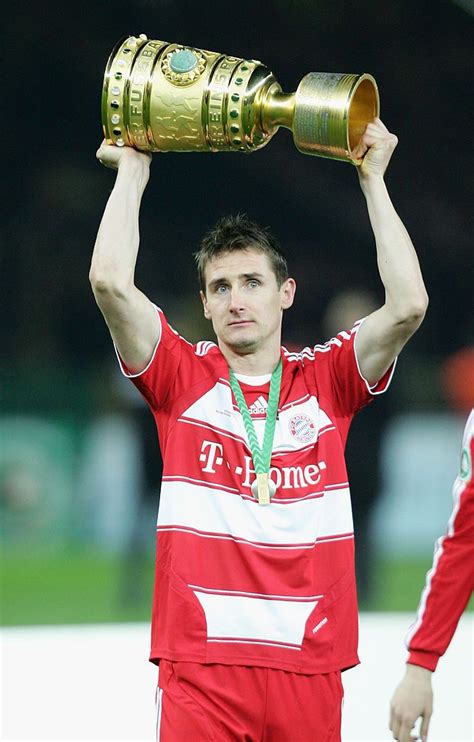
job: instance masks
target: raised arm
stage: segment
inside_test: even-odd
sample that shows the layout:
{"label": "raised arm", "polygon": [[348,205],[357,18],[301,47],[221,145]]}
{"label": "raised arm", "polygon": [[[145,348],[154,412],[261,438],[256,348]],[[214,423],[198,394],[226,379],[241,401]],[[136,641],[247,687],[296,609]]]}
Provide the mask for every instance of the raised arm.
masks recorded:
{"label": "raised arm", "polygon": [[384,180],[384,174],[398,141],[396,136],[390,133],[380,119],[375,119],[367,128],[354,154],[364,158],[358,169],[360,185],[366,199],[369,216],[376,243],[378,270],[385,289],[385,304],[369,316],[360,327],[356,340],[356,350],[361,372],[370,384],[374,384],[381,378],[405,344],[422,322],[428,305],[428,299],[414,247],[406,230],[391,202]]}
{"label": "raised arm", "polygon": [[106,166],[117,170],[116,181],[106,206],[96,239],[89,276],[94,295],[107,324],[115,344],[125,364],[133,374],[143,370],[149,362],[160,336],[160,322],[155,308],[150,301],[134,284],[134,275],[139,245],[139,212],[141,201],[149,176],[151,156],[126,147],[121,148],[103,143],[97,152],[97,158]]}

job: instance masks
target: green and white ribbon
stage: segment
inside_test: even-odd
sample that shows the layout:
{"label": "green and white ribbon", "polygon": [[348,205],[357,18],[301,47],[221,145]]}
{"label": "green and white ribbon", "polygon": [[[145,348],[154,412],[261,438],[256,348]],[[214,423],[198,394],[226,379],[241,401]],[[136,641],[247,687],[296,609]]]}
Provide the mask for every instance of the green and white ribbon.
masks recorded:
{"label": "green and white ribbon", "polygon": [[242,416],[250,447],[254,467],[257,477],[257,483],[258,499],[260,504],[268,504],[270,499],[269,488],[269,474],[280,392],[282,373],[282,363],[281,358],[271,377],[268,404],[262,447],[259,444],[254,424],[252,419],[240,385],[233,371],[229,369],[231,387],[235,397]]}

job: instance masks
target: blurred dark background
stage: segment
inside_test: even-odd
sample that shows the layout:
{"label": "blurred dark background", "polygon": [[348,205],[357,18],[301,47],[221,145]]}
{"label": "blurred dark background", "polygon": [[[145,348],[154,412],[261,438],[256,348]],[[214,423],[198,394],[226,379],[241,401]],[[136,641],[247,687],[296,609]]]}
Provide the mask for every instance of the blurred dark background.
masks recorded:
{"label": "blurred dark background", "polygon": [[[427,319],[402,355],[386,413],[464,411],[457,401],[465,392],[473,361],[448,376],[447,365],[474,344],[472,258],[472,94],[473,2],[401,0],[397,3],[276,0],[272,3],[200,3],[141,0],[85,1],[78,3],[18,3],[8,8],[5,39],[4,184],[1,263],[3,308],[0,319],[2,411],[8,421],[31,415],[68,424],[72,481],[77,482],[79,453],[84,450],[84,428],[102,412],[131,410],[137,403],[112,384],[114,359],[110,339],[88,285],[88,270],[96,231],[115,176],[96,162],[95,152],[101,140],[100,95],[106,59],[117,41],[129,34],[146,33],[149,37],[261,60],[272,70],[285,91],[292,92],[308,71],[371,72],[379,84],[382,120],[400,139],[386,177],[391,196],[417,248],[430,299]],[[173,324],[191,341],[211,334],[201,318],[192,254],[204,230],[224,214],[243,211],[264,225],[270,225],[282,244],[298,284],[297,302],[285,319],[284,342],[293,345],[313,344],[325,338],[325,317],[335,293],[364,290],[382,302],[383,294],[376,268],[374,243],[354,168],[347,164],[305,156],[296,151],[289,132],[281,129],[265,150],[252,154],[155,154],[141,215],[141,246],[136,283],[166,311]],[[9,515],[10,540],[20,551],[25,535],[22,518],[37,494],[3,476],[3,507],[19,491],[24,498],[23,515]],[[88,535],[87,520],[73,495],[73,505],[40,538],[55,541],[61,528],[80,540]],[[6,422],[2,433],[12,440]]]}

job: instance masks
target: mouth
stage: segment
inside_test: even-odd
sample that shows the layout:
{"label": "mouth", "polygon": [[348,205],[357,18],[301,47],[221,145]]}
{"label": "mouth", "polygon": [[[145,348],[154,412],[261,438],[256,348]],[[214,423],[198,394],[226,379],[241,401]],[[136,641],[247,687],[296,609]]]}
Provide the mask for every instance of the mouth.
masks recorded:
{"label": "mouth", "polygon": [[249,320],[241,320],[239,321],[235,321],[228,323],[228,326],[233,327],[242,327],[247,326],[253,324],[253,321]]}

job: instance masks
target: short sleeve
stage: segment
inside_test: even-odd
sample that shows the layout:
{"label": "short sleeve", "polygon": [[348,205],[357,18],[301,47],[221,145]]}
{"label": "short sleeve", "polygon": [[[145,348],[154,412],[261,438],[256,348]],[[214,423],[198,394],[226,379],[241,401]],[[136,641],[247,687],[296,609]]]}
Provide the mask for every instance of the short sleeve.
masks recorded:
{"label": "short sleeve", "polygon": [[116,348],[117,356],[122,373],[131,380],[147,401],[151,408],[156,411],[162,407],[165,403],[171,388],[177,376],[183,353],[183,345],[191,347],[168,323],[162,311],[157,307],[161,328],[160,338],[153,352],[151,359],[144,370],[136,374],[132,373],[127,369]]}
{"label": "short sleeve", "polygon": [[395,369],[396,358],[383,376],[375,385],[371,386],[361,373],[355,347],[355,341],[358,330],[364,320],[358,320],[350,332],[342,331],[323,345],[314,345],[314,365],[317,387],[330,387],[336,410],[343,416],[351,416],[371,401],[374,397],[383,393],[388,389]]}

